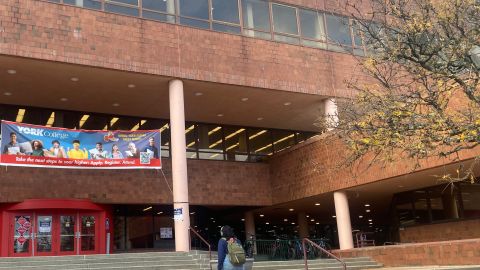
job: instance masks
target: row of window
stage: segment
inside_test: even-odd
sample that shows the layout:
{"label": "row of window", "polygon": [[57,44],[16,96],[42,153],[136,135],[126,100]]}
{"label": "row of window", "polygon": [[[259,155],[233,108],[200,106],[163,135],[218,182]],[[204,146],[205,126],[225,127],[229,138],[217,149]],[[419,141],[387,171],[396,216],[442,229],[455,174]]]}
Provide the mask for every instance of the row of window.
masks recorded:
{"label": "row of window", "polygon": [[[259,162],[271,155],[303,141],[316,133],[269,129],[194,123],[186,122],[186,130],[187,158],[196,159],[219,160]],[[114,116],[67,111],[23,107],[7,105],[0,105],[0,119],[25,123],[74,129],[101,130],[149,130],[160,129],[161,139],[162,157],[170,157],[170,136],[169,121],[160,119],[148,119],[120,116]]]}
{"label": "row of window", "polygon": [[362,38],[354,21],[347,17],[262,0],[46,0],[52,2],[61,3],[126,15],[165,22],[176,23],[193,27],[236,34],[241,34],[252,37],[337,51],[346,51],[361,55],[365,54],[362,44]]}
{"label": "row of window", "polygon": [[476,218],[480,217],[480,206],[478,203],[480,200],[480,185],[476,184],[461,183],[447,186],[443,185],[396,194],[393,200],[397,215],[399,226],[405,226],[443,221],[448,220]]}

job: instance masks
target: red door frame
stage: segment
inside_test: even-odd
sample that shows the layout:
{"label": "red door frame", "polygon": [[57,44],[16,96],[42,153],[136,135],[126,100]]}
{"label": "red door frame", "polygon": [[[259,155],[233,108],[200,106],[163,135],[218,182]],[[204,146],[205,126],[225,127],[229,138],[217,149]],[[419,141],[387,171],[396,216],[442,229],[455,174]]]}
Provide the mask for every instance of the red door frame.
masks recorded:
{"label": "red door frame", "polygon": [[[52,226],[52,230],[58,231],[58,246],[58,251],[59,249],[59,221],[60,215],[73,215],[77,218],[75,226],[80,225],[80,220],[82,215],[94,215],[96,220],[95,225],[95,251],[82,252],[80,249],[80,254],[101,254],[106,253],[106,228],[105,223],[106,219],[112,220],[112,212],[110,206],[100,205],[96,204],[88,200],[66,199],[31,199],[20,203],[4,205],[0,206],[0,257],[13,256],[13,231],[11,227],[13,218],[13,214],[20,214],[22,215],[29,214],[33,217],[35,215],[51,215],[55,218],[52,224],[56,224],[57,229]],[[52,255],[68,255],[72,252],[58,252]],[[110,238],[110,247],[113,247],[113,237]],[[80,246],[76,237],[75,239],[76,248]],[[37,256],[36,252],[31,253],[27,256],[32,255]],[[112,231],[110,225],[110,233],[114,233]],[[78,231],[78,226],[75,231]]]}

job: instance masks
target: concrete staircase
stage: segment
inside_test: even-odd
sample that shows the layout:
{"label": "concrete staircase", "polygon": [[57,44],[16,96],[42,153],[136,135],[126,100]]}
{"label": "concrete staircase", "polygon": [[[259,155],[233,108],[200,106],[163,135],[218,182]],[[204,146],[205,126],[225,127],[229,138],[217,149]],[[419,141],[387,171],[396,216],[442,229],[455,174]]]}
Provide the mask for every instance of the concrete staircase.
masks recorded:
{"label": "concrete staircase", "polygon": [[[253,268],[247,268],[244,270],[251,270],[249,269],[258,270],[305,270],[304,260],[293,260],[291,261],[269,261],[253,262]],[[348,258],[344,259],[347,265],[347,270],[358,270],[378,268],[383,266],[374,261],[370,258],[366,257],[360,257],[358,258]],[[340,263],[333,259],[318,259],[314,260],[308,260],[308,269],[311,270],[341,270],[343,269]],[[214,270],[216,270],[217,262],[215,259],[212,264]],[[249,266],[247,260],[247,266],[252,267]]]}
{"label": "concrete staircase", "polygon": [[143,270],[194,270],[208,269],[208,260],[203,259],[201,254],[192,253],[160,252],[149,252],[147,253],[131,253],[103,255],[69,256],[47,257],[8,258],[0,258],[0,270],[66,270],[118,270],[122,269]]}

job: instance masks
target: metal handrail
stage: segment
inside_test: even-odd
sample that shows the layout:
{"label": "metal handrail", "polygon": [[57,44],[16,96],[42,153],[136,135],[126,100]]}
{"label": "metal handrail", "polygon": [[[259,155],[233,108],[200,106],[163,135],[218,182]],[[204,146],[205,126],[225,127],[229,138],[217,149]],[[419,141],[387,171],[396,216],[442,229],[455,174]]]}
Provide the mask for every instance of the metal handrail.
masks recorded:
{"label": "metal handrail", "polygon": [[344,270],[347,270],[346,263],[342,260],[337,257],[333,254],[320,246],[314,242],[307,238],[303,238],[302,242],[303,252],[304,254],[305,270],[308,270],[307,254],[306,247],[305,243],[307,242],[314,247],[315,247],[321,251],[322,252],[335,259],[341,263],[343,267]]}
{"label": "metal handrail", "polygon": [[208,241],[207,241],[195,230],[191,227],[189,229],[201,240],[208,246],[209,252],[209,261],[210,269],[212,270],[211,262],[212,260],[212,255],[211,246]]}

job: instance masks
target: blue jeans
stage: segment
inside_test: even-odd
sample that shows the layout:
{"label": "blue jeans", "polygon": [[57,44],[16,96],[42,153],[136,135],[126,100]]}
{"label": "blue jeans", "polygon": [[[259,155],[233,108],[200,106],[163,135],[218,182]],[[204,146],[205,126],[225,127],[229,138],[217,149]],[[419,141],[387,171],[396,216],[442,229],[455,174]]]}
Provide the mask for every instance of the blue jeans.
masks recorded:
{"label": "blue jeans", "polygon": [[232,265],[232,264],[229,259],[228,255],[227,255],[224,261],[223,266],[223,270],[244,270],[244,266],[243,265],[239,266],[236,266]]}

